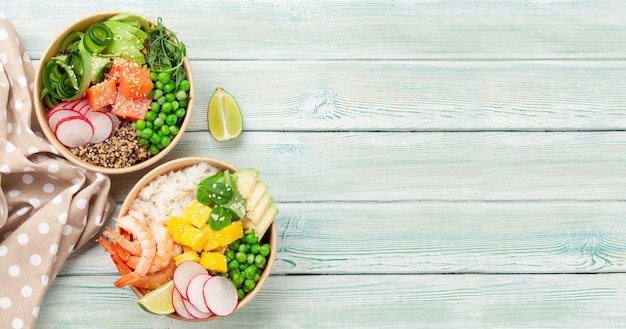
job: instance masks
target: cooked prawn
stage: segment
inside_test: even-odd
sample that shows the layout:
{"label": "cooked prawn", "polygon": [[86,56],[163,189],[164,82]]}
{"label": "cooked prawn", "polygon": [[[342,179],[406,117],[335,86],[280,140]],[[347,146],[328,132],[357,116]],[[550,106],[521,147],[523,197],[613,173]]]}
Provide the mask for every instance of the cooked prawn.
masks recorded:
{"label": "cooked prawn", "polygon": [[132,283],[148,273],[155,257],[157,245],[151,230],[146,223],[132,216],[127,215],[117,219],[116,226],[117,224],[118,231],[125,231],[130,233],[141,249],[138,261],[133,271],[122,275],[122,277],[115,282],[115,286],[120,287]]}
{"label": "cooked prawn", "polygon": [[137,256],[141,254],[141,247],[137,241],[133,241],[129,240],[128,234],[125,234],[118,232],[111,231],[107,226],[104,232],[105,237],[109,238],[115,241],[119,245],[133,255],[137,255]]}
{"label": "cooked prawn", "polygon": [[[130,284],[135,287],[141,289],[147,289],[152,290],[172,279],[174,271],[176,267],[175,263],[171,262],[167,267],[157,272],[140,277]],[[111,254],[111,257],[121,275],[126,275],[134,272],[132,267],[123,261],[123,255],[128,252],[124,250],[114,243],[106,239],[101,237],[98,242]]]}

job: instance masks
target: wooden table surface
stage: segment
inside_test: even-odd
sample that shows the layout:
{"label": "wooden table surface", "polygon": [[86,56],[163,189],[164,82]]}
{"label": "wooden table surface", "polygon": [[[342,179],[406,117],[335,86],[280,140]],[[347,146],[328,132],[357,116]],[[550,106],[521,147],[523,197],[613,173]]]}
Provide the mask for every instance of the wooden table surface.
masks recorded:
{"label": "wooden table surface", "polygon": [[[106,10],[126,10],[160,18],[186,44],[195,76],[196,90],[192,124],[168,159],[189,156],[204,156],[259,170],[279,206],[277,259],[268,283],[251,303],[229,318],[206,323],[185,323],[141,311],[131,290],[112,286],[118,274],[106,253],[95,243],[76,252],[53,282],[41,307],[37,328],[626,328],[626,103],[626,2],[619,0],[529,0],[283,1],[273,0],[83,1],[3,0],[0,10],[12,20],[36,66],[46,45],[61,29],[83,15]],[[244,115],[244,132],[236,141],[215,143],[206,127],[206,107],[216,86],[222,86],[236,98]],[[119,205],[140,174],[112,177],[112,193]]]}

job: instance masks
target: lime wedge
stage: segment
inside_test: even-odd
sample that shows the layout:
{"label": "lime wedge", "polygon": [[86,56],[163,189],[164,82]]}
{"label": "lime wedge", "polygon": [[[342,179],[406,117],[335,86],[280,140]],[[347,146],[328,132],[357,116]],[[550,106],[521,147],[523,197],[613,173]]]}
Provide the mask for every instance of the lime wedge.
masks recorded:
{"label": "lime wedge", "polygon": [[231,140],[238,137],[242,133],[243,123],[242,116],[238,105],[234,99],[230,94],[220,87],[217,87],[211,98],[209,103],[207,116],[209,131],[216,140],[221,142]]}
{"label": "lime wedge", "polygon": [[146,294],[138,300],[138,304],[146,311],[153,314],[167,315],[168,314],[174,313],[174,309],[172,301],[172,295],[174,287],[174,283],[171,279],[170,281],[151,291]]}

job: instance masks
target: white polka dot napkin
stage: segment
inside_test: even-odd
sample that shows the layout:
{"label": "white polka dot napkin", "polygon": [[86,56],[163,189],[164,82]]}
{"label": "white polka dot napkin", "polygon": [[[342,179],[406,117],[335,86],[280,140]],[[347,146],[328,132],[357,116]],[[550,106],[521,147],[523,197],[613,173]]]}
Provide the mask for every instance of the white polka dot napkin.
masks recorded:
{"label": "white polka dot napkin", "polygon": [[109,196],[110,179],[102,174],[89,172],[76,167],[58,156],[56,150],[43,138],[33,112],[32,97],[34,69],[17,33],[8,19],[0,12],[0,328],[33,328],[46,290],[70,253],[79,248],[96,235],[115,207],[115,201]]}

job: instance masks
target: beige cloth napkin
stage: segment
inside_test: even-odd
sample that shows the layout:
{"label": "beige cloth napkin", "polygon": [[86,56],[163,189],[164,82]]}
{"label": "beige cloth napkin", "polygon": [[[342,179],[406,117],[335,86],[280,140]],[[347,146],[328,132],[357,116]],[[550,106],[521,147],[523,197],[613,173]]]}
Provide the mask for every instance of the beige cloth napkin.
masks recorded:
{"label": "beige cloth napkin", "polygon": [[8,18],[0,12],[0,215],[0,328],[33,328],[46,290],[71,252],[78,249],[97,234],[115,207],[115,201],[109,196],[110,180],[107,176],[77,168],[58,156],[56,151],[42,136],[34,116],[32,97],[34,69],[17,33]]}

